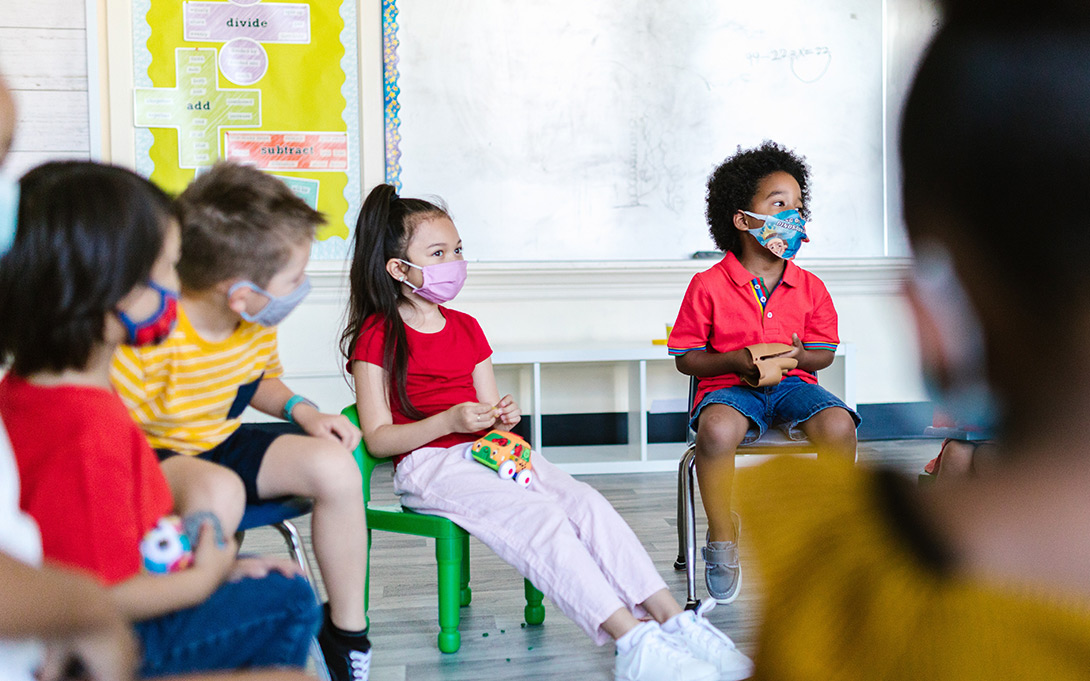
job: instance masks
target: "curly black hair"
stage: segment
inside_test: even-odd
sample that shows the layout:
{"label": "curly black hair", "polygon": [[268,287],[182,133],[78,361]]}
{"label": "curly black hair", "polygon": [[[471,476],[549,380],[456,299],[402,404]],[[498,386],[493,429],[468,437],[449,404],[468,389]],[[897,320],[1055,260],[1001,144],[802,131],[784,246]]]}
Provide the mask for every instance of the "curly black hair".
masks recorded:
{"label": "curly black hair", "polygon": [[795,178],[801,190],[802,207],[800,212],[804,218],[809,219],[809,167],[803,157],[774,142],[766,140],[758,148],[743,150],[739,147],[738,151],[717,167],[708,180],[706,216],[710,233],[717,247],[724,252],[739,253],[741,246],[740,234],[733,224],[734,215],[740,210],[749,210],[761,180],[773,173],[780,171],[787,172]]}

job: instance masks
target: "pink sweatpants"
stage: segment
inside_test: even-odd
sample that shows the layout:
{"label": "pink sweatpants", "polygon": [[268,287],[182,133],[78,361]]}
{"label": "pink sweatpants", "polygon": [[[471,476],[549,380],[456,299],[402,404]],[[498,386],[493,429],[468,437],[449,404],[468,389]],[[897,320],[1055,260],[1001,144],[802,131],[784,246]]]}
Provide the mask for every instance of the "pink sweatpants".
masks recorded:
{"label": "pink sweatpants", "polygon": [[535,452],[532,456],[534,479],[530,488],[524,488],[474,460],[465,460],[462,455],[470,444],[448,448],[420,448],[401,461],[394,474],[394,488],[405,507],[448,518],[490,547],[499,557],[514,567],[592,638],[599,646],[611,639],[600,625],[622,606],[638,617],[647,616],[639,604],[666,586],[636,535],[607,500],[591,486],[577,481]]}

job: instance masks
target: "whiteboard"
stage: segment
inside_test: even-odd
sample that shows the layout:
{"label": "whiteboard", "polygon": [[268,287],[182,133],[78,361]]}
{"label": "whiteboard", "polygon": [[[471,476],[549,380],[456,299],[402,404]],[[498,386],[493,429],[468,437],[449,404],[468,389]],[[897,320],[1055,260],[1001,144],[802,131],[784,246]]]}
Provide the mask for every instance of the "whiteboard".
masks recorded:
{"label": "whiteboard", "polygon": [[404,196],[438,196],[446,201],[465,244],[467,258],[478,260],[627,260],[688,258],[694,251],[714,249],[703,216],[708,173],[737,149],[773,139],[803,154],[811,165],[812,217],[804,257],[884,256],[885,250],[883,43],[883,4],[874,0],[690,0],[518,0],[386,0],[387,94],[398,106],[387,109],[387,180],[399,182]]}

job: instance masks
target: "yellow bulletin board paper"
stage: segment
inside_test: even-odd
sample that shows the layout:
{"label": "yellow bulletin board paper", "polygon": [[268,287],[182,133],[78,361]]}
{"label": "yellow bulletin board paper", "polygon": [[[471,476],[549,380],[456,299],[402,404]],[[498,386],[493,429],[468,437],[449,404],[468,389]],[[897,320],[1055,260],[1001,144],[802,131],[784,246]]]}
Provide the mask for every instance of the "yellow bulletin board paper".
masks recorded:
{"label": "yellow bulletin board paper", "polygon": [[220,159],[249,163],[280,178],[327,217],[313,252],[315,259],[342,259],[347,253],[347,243],[360,200],[358,149],[359,133],[356,6],[353,0],[314,0],[310,2],[279,2],[275,0],[186,1],[170,0],[134,0],[134,114],[138,170],[171,193],[180,192],[196,175]]}

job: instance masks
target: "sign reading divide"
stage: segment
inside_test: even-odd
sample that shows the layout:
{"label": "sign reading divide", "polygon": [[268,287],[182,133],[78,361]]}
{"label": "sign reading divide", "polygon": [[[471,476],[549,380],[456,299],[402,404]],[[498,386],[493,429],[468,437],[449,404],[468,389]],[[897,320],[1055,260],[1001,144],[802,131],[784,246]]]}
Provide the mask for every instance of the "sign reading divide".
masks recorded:
{"label": "sign reading divide", "polygon": [[232,2],[184,2],[184,40],[191,41],[225,42],[242,35],[264,43],[287,43],[304,44],[310,42],[310,6],[305,4],[270,3],[266,4],[256,3],[241,6]]}

